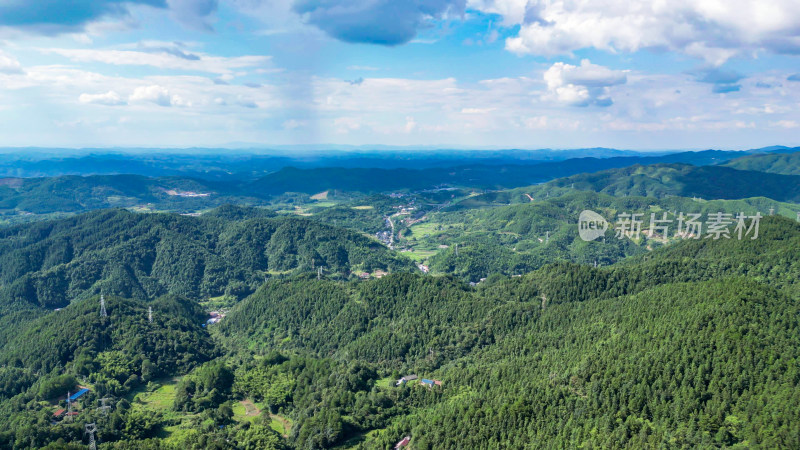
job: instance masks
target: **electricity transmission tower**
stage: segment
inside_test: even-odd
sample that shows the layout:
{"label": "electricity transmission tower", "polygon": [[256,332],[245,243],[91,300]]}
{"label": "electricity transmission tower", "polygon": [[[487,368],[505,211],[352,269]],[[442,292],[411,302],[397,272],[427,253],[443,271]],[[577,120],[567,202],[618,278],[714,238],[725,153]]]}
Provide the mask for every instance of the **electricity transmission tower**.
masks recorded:
{"label": "electricity transmission tower", "polygon": [[108,413],[108,412],[111,408],[111,406],[106,404],[106,402],[111,399],[107,397],[103,397],[105,398],[100,399],[101,403],[101,406],[96,409],[100,410],[103,414],[104,416],[109,414]]}
{"label": "electricity transmission tower", "polygon": [[148,320],[152,325],[153,319],[153,313],[152,306],[149,306],[148,311]]}
{"label": "electricity transmission tower", "polygon": [[101,309],[100,314],[102,318],[108,317],[106,309],[105,302],[103,294],[101,294],[100,303]]}
{"label": "electricity transmission tower", "polygon": [[89,450],[96,450],[97,448],[95,439],[96,425],[95,423],[86,423],[85,426],[85,434],[89,434]]}
{"label": "electricity transmission tower", "polygon": [[68,391],[66,399],[67,405],[67,412],[65,416],[65,420],[69,421],[72,417],[72,407],[71,396],[71,392]]}

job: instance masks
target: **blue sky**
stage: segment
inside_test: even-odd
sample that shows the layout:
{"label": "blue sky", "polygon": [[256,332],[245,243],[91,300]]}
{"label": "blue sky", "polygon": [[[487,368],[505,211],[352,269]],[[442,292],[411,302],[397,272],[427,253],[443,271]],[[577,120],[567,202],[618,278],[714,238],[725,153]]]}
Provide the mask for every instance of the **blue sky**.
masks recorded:
{"label": "blue sky", "polygon": [[258,146],[295,144],[414,145],[474,148],[566,148],[598,146],[639,149],[692,148],[748,148],[775,144],[800,145],[800,4],[795,0],[676,0],[669,2],[626,0],[579,1],[499,0],[134,0],[37,0],[4,0],[0,2],[0,146],[127,147]]}

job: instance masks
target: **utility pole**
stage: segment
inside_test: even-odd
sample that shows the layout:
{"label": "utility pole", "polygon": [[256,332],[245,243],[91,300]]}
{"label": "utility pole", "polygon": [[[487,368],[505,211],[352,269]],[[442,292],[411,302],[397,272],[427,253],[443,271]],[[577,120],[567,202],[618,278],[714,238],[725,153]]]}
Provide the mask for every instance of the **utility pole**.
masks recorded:
{"label": "utility pole", "polygon": [[85,426],[85,434],[89,434],[89,450],[96,450],[97,448],[95,439],[96,425],[95,423],[86,423]]}
{"label": "utility pole", "polygon": [[153,313],[152,306],[149,306],[148,311],[148,320],[152,325],[153,319]]}
{"label": "utility pole", "polygon": [[103,294],[101,294],[100,303],[101,307],[100,316],[104,318],[108,317],[105,304],[104,298]]}
{"label": "utility pole", "polygon": [[797,221],[800,222],[800,211],[798,211],[797,214]]}
{"label": "utility pole", "polygon": [[548,244],[549,242],[549,231],[547,231],[546,234],[546,239],[545,243]]}
{"label": "utility pole", "polygon": [[321,280],[322,271],[322,267],[319,267],[317,270],[317,280]]}

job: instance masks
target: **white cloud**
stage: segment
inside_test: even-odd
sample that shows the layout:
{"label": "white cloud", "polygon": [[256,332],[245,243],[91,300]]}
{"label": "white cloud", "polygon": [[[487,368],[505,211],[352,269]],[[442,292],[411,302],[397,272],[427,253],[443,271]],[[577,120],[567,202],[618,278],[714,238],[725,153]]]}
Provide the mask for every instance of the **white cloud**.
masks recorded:
{"label": "white cloud", "polygon": [[461,113],[464,114],[487,114],[492,112],[496,110],[496,108],[462,108]]}
{"label": "white cloud", "polygon": [[371,66],[353,65],[347,67],[348,70],[365,71],[376,71],[380,70],[380,68]]}
{"label": "white cloud", "polygon": [[90,104],[97,104],[111,106],[123,105],[127,103],[121,98],[119,94],[114,91],[109,91],[102,94],[90,94],[84,93],[80,95],[79,100],[81,103]]}
{"label": "white cloud", "polygon": [[553,98],[560,102],[576,106],[586,106],[590,105],[605,106],[610,106],[612,101],[609,95],[610,87],[626,83],[627,79],[625,72],[612,70],[604,66],[596,65],[585,59],[581,61],[580,67],[560,62],[555,63],[544,73],[543,78],[547,84],[548,92],[544,99]]}
{"label": "white cloud", "polygon": [[770,124],[771,126],[790,129],[800,127],[800,122],[793,120],[779,120],[781,121],[771,122]]}
{"label": "white cloud", "polygon": [[337,133],[342,134],[346,134],[352,131],[359,130],[361,127],[361,123],[359,119],[352,117],[340,117],[334,120],[334,124]]}
{"label": "white cloud", "polygon": [[158,85],[138,86],[129,97],[129,102],[149,102],[157,105],[166,107],[173,106],[184,107],[191,106],[191,103],[179,95],[171,95],[168,89]]}
{"label": "white cloud", "polygon": [[301,120],[289,119],[291,120],[287,120],[282,123],[282,128],[286,130],[293,130],[299,128],[304,127],[308,124],[307,123],[306,121]]}
{"label": "white cloud", "polygon": [[0,73],[9,74],[19,74],[23,72],[22,68],[18,60],[12,56],[0,50]]}
{"label": "white cloud", "polygon": [[631,52],[647,48],[666,49],[701,58],[710,63],[720,65],[734,55],[765,50],[777,53],[796,54],[800,49],[800,3],[795,0],[680,0],[663,1],[643,0],[612,0],[596,1],[574,0],[551,1],[541,0],[470,0],[470,6],[488,12],[502,14],[505,25],[520,25],[519,34],[506,40],[506,48],[516,53],[546,55],[569,54],[578,49],[591,48],[614,52],[620,51]]}
{"label": "white cloud", "polygon": [[40,50],[46,53],[55,53],[77,62],[96,62],[114,65],[149,66],[164,69],[191,71],[220,74],[230,74],[238,69],[257,68],[266,65],[270,60],[271,56],[250,55],[234,57],[228,57],[212,56],[198,53],[192,54],[179,54],[173,49],[164,49],[160,52],[153,52],[151,47],[147,51],[51,48]]}

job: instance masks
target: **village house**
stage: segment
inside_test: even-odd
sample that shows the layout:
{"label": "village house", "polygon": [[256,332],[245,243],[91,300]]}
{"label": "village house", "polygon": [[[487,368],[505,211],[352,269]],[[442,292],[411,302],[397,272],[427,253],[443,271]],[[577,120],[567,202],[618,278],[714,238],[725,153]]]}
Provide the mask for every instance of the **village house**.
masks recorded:
{"label": "village house", "polygon": [[424,386],[431,388],[434,386],[441,386],[442,382],[439,380],[422,379],[421,382]]}
{"label": "village house", "polygon": [[396,450],[402,448],[403,448],[409,445],[411,438],[410,436],[406,436],[400,441],[395,445],[394,449]]}
{"label": "village house", "polygon": [[399,386],[406,383],[406,382],[418,379],[418,375],[408,375],[401,378],[396,382],[396,386]]}

